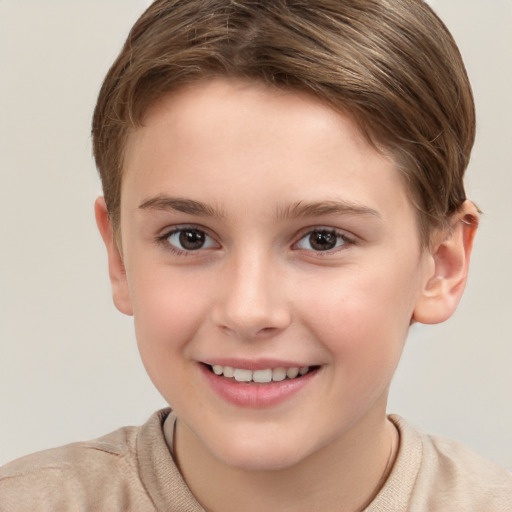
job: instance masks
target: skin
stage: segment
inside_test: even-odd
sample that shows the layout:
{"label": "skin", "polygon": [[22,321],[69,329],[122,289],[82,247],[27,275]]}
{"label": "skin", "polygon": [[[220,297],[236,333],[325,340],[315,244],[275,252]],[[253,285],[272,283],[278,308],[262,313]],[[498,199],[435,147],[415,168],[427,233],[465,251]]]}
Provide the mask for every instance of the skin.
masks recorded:
{"label": "skin", "polygon": [[[358,510],[376,493],[390,456],[396,452],[397,434],[385,415],[389,387],[412,321],[441,322],[453,313],[464,287],[475,224],[460,221],[477,215],[472,203],[465,203],[452,221],[452,231],[435,234],[431,249],[423,250],[418,236],[417,216],[393,159],[369,146],[353,121],[308,95],[235,80],[215,79],[187,86],[161,99],[147,113],[143,127],[132,132],[127,144],[122,187],[120,246],[115,243],[103,199],[96,201],[97,222],[107,247],[114,300],[119,310],[134,317],[140,353],[149,376],[179,417],[173,446],[184,478],[199,502],[209,511],[254,510]],[[204,377],[202,362],[228,357],[258,362],[262,359],[296,362],[300,366],[319,366],[314,376],[299,392],[274,406],[257,408],[236,406],[215,394]],[[195,228],[206,234],[204,247],[185,251],[177,234],[166,236],[178,228]],[[310,234],[334,232],[335,247],[323,251],[312,245]]]}

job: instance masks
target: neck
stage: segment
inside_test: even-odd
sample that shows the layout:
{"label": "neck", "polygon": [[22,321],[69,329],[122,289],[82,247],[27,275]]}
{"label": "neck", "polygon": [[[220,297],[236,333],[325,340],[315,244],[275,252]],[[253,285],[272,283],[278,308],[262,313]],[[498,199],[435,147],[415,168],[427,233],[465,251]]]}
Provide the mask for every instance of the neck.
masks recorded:
{"label": "neck", "polygon": [[371,502],[382,486],[392,464],[398,443],[396,428],[386,419],[384,412],[377,420],[374,412],[370,417],[364,418],[333,442],[293,466],[284,469],[267,471],[249,471],[227,465],[213,455],[185,424],[179,421],[176,426],[175,454],[181,473],[198,502],[209,512],[233,512],[241,510],[245,512],[258,512],[262,510],[277,510],[294,512],[325,511],[355,512],[363,509]]}

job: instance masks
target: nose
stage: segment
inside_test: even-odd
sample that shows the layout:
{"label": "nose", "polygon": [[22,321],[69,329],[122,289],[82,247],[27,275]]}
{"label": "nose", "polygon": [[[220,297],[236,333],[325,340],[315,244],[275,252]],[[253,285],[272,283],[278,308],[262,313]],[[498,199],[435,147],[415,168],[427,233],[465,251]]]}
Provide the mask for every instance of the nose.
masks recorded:
{"label": "nose", "polygon": [[265,255],[255,253],[234,258],[226,266],[219,289],[213,315],[215,324],[226,333],[245,340],[268,338],[273,336],[287,328],[291,320],[291,315],[288,303],[285,296],[284,276],[278,265],[272,263],[271,258]]}

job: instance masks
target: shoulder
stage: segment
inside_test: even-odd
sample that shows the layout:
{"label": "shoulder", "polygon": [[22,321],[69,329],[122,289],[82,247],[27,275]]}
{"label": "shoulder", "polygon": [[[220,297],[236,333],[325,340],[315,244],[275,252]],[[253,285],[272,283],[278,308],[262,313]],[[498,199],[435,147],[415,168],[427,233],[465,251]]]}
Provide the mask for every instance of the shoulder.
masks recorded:
{"label": "shoulder", "polygon": [[482,496],[491,502],[493,498],[505,498],[510,508],[506,510],[512,510],[512,473],[481,456],[465,446],[454,441],[435,436],[424,436],[424,448],[423,465],[425,471],[434,470],[438,481],[438,485],[445,489],[452,488],[476,498]]}
{"label": "shoulder", "polygon": [[512,512],[512,474],[503,468],[477,454],[468,448],[454,441],[435,436],[426,435],[416,431],[400,417],[397,421],[402,436],[416,437],[421,454],[418,466],[418,470],[411,495],[411,510],[450,510],[459,509],[468,512]]}
{"label": "shoulder", "polygon": [[136,440],[138,431],[138,427],[124,427],[95,440],[75,443],[26,456],[16,460],[0,468],[0,507],[1,511],[50,510],[93,510],[92,502],[99,504],[109,503],[116,489],[129,487],[145,496],[142,485],[137,489],[137,480]]}

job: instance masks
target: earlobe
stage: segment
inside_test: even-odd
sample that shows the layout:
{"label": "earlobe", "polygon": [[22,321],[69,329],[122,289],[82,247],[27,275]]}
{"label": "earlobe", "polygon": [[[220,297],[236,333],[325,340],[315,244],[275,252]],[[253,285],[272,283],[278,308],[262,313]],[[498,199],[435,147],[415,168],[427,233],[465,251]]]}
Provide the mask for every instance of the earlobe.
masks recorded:
{"label": "earlobe", "polygon": [[107,208],[103,197],[98,197],[95,202],[95,215],[97,225],[107,250],[109,273],[113,296],[113,300],[115,305],[119,311],[127,315],[132,315],[133,313],[126,273],[123,259],[114,235]]}
{"label": "earlobe", "polygon": [[470,257],[477,228],[479,215],[476,206],[471,202],[467,200],[453,217],[449,230],[440,233],[430,253],[431,265],[431,271],[426,277],[422,290],[414,311],[413,320],[424,324],[434,324],[443,322],[449,318],[455,311],[464,291],[468,273]]}

